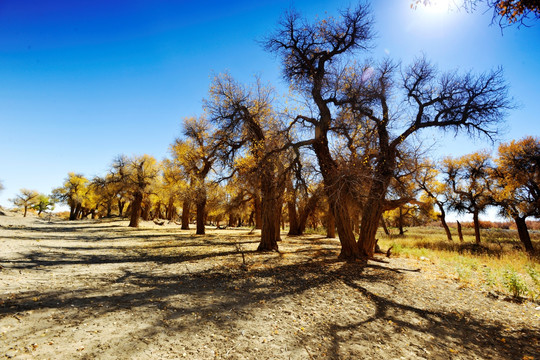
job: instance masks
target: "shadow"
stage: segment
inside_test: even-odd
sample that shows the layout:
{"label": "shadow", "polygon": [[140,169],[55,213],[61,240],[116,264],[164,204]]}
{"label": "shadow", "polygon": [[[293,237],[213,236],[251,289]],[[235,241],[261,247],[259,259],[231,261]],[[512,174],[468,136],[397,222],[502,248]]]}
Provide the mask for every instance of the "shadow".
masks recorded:
{"label": "shadow", "polygon": [[[30,284],[29,288],[4,296],[0,302],[0,321],[14,320],[30,313],[50,314],[43,326],[62,335],[67,324],[79,324],[103,319],[108,322],[115,315],[128,313],[145,326],[122,331],[119,325],[111,345],[129,343],[134,346],[124,347],[123,358],[141,357],[139,345],[144,350],[164,337],[185,341],[196,335],[203,344],[215,344],[217,336],[234,351],[243,351],[243,358],[258,358],[251,348],[263,346],[260,337],[270,338],[270,334],[284,334],[279,341],[284,351],[280,358],[472,358],[522,359],[526,356],[538,357],[539,332],[536,325],[508,328],[508,324],[480,316],[468,308],[460,312],[426,300],[431,288],[409,288],[406,276],[421,276],[417,270],[389,264],[369,264],[363,267],[356,263],[344,263],[337,261],[338,246],[329,249],[309,248],[315,244],[336,246],[336,240],[288,238],[284,240],[293,250],[282,253],[258,253],[254,251],[258,242],[254,236],[232,235],[199,237],[184,233],[178,241],[173,231],[166,240],[163,234],[118,233],[119,238],[129,237],[134,241],[124,246],[100,243],[95,237],[99,236],[90,223],[89,233],[84,226],[82,245],[40,245],[39,249],[21,250],[20,257],[3,263],[8,272],[22,271],[21,276],[44,276],[40,269],[66,277],[61,286]],[[17,329],[20,339],[30,338],[36,330],[20,322]],[[89,343],[87,358],[107,356],[98,345]],[[209,358],[197,349],[187,349],[188,358]],[[237,250],[237,244],[245,245],[246,249]],[[119,239],[114,237],[116,227],[108,240]],[[20,236],[31,240],[33,234]],[[276,349],[268,347],[269,355]],[[27,231],[42,231],[38,228]]]}

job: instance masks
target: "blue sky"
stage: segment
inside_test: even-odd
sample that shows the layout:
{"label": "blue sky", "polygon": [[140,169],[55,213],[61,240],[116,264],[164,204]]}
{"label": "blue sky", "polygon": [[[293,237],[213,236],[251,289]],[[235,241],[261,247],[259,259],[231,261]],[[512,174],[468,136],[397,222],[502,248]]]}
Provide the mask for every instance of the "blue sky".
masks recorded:
{"label": "blue sky", "polygon": [[[11,207],[9,200],[23,187],[46,193],[59,186],[71,170],[91,177],[104,174],[112,160],[118,154],[149,154],[161,159],[166,156],[169,144],[180,135],[180,123],[184,117],[200,114],[212,74],[227,71],[240,80],[248,82],[257,74],[281,91],[287,88],[281,79],[279,61],[261,48],[257,41],[273,30],[281,14],[292,6],[310,18],[332,14],[351,3],[347,1],[312,0],[308,1],[150,1],[142,0],[120,1],[54,1],[0,0],[0,177],[5,189],[0,195],[0,206]],[[540,70],[540,22],[529,28],[507,28],[502,35],[498,26],[489,26],[492,14],[478,11],[473,14],[420,9],[410,10],[410,0],[378,0],[373,5],[377,36],[373,52],[358,55],[380,59],[386,56],[407,63],[422,53],[442,70],[473,71],[480,72],[503,66],[512,95],[520,107],[509,114],[503,140],[518,139],[528,135],[540,136]],[[433,152],[434,158],[446,154],[455,156],[490,147],[490,143],[447,134]],[[434,135],[426,134],[429,142]]]}

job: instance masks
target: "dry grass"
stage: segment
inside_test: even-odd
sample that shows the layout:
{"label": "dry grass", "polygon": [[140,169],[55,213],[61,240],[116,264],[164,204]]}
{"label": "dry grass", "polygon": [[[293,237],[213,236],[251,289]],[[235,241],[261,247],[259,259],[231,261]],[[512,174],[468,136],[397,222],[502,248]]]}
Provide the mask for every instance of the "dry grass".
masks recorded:
{"label": "dry grass", "polygon": [[[472,229],[464,229],[464,242],[460,244],[453,230],[454,242],[448,242],[443,229],[438,227],[416,227],[408,228],[404,236],[379,234],[379,243],[383,249],[393,246],[393,253],[405,257],[429,260],[439,266],[450,276],[458,280],[465,286],[480,287],[485,290],[520,298],[524,298],[535,301],[540,300],[540,264],[538,256],[531,256],[524,251],[519,241],[515,230],[495,229],[481,230],[482,244],[478,246],[474,244],[474,234]],[[531,230],[531,238],[536,249],[540,249],[540,232]]]}

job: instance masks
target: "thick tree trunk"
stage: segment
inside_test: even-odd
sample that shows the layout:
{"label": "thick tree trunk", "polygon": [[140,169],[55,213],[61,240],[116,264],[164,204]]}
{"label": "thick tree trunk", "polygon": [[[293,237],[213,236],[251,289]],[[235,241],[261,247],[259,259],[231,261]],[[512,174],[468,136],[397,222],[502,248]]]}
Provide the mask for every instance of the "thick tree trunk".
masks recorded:
{"label": "thick tree trunk", "polygon": [[473,213],[473,219],[475,236],[475,240],[476,244],[480,244],[481,240],[480,235],[480,231],[479,216],[478,211],[475,210]]}
{"label": "thick tree trunk", "polygon": [[462,231],[462,227],[459,221],[456,220],[457,226],[458,235],[460,242],[464,242],[464,239]]}
{"label": "thick tree trunk", "polygon": [[27,215],[28,206],[26,204],[24,207],[24,212],[23,217],[26,217]]}
{"label": "thick tree trunk", "polygon": [[376,242],[376,235],[380,220],[384,211],[384,203],[386,192],[392,176],[391,168],[384,167],[377,172],[374,176],[374,180],[371,186],[366,203],[363,207],[362,213],[360,233],[358,241],[358,247],[362,256],[366,258],[372,258],[374,254]]}
{"label": "thick tree trunk", "polygon": [[294,236],[301,235],[296,207],[296,201],[291,199],[291,200],[287,201],[288,214],[289,220],[289,230],[288,235],[290,236]]}
{"label": "thick tree trunk", "polygon": [[522,242],[525,247],[526,251],[530,253],[534,253],[534,250],[528,230],[525,219],[525,217],[521,217],[517,216],[514,219],[518,232],[519,237],[521,242]]}
{"label": "thick tree trunk", "polygon": [[[316,142],[312,145],[318,160],[320,170],[323,178],[324,188],[331,210],[334,215],[337,231],[341,246],[341,251],[339,255],[339,259],[350,261],[360,259],[360,253],[356,243],[351,223],[351,218],[346,198],[347,194],[343,194],[340,184],[339,170],[330,153],[325,130],[318,127],[315,130]],[[330,114],[325,115],[331,118]]]}
{"label": "thick tree trunk", "polygon": [[133,200],[131,210],[131,215],[130,222],[128,226],[131,227],[138,227],[139,223],[141,208],[143,197],[142,193],[138,192],[135,192]]}
{"label": "thick tree trunk", "polygon": [[383,213],[383,208],[381,202],[375,199],[369,198],[364,208],[362,215],[360,233],[358,243],[359,250],[364,258],[372,258],[374,254],[376,241],[376,235],[380,219]]}
{"label": "thick tree trunk", "polygon": [[263,196],[262,203],[262,222],[261,239],[257,251],[278,251],[278,243],[279,239],[278,235],[280,230],[279,227],[279,215],[276,208],[276,199],[271,197],[266,199],[264,194]]}
{"label": "thick tree trunk", "polygon": [[181,229],[185,230],[189,230],[189,226],[190,212],[191,204],[190,200],[187,199],[183,201],[183,206],[181,224]]}
{"label": "thick tree trunk", "polygon": [[203,235],[205,234],[205,219],[206,199],[206,195],[201,195],[200,194],[201,198],[197,200],[196,207],[196,234]]}
{"label": "thick tree trunk", "polygon": [[278,246],[277,242],[280,241],[280,220],[282,201],[282,197],[279,193],[283,194],[283,191],[277,188],[273,176],[272,171],[268,170],[260,178],[262,198],[261,204],[262,220],[261,239],[257,251],[278,251]]}
{"label": "thick tree trunk", "polygon": [[327,238],[335,238],[336,236],[336,229],[335,219],[331,211],[328,211],[326,215],[326,228],[327,232],[326,234]]}
{"label": "thick tree trunk", "polygon": [[262,221],[263,223],[262,217],[262,213],[261,206],[262,208],[261,200],[258,194],[254,194],[253,201],[254,199],[254,214],[255,228],[258,229],[262,229]]}
{"label": "thick tree trunk", "polygon": [[446,223],[445,216],[444,206],[443,208],[442,204],[437,203],[438,206],[441,214],[439,216],[442,225],[445,231],[448,241],[453,241],[452,237],[448,224]]}
{"label": "thick tree trunk", "polygon": [[76,217],[76,205],[77,204],[74,203],[70,204],[70,213],[69,220],[74,220],[76,219],[75,215]]}

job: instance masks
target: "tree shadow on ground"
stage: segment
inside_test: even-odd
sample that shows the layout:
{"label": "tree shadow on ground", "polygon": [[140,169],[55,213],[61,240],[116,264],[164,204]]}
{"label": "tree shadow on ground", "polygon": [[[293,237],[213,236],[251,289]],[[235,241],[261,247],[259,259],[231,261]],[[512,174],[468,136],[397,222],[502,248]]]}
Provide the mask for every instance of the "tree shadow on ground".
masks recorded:
{"label": "tree shadow on ground", "polygon": [[[287,320],[281,325],[287,330],[303,309],[306,301],[317,310],[309,336],[291,331],[287,340],[291,347],[304,347],[311,358],[373,358],[382,357],[451,358],[455,355],[461,358],[520,358],[540,355],[535,347],[539,340],[538,329],[522,327],[509,333],[506,325],[480,317],[473,313],[461,314],[428,305],[415,305],[407,297],[422,296],[421,292],[400,294],[404,273],[416,269],[394,268],[387,264],[371,264],[365,267],[335,261],[336,251],[304,248],[284,254],[260,254],[247,250],[242,250],[248,257],[248,267],[243,267],[240,249],[224,250],[218,246],[235,246],[234,242],[199,240],[206,244],[197,254],[184,253],[172,254],[190,248],[159,246],[145,250],[153,253],[134,252],[122,253],[115,247],[100,249],[109,252],[101,255],[83,254],[92,250],[92,245],[67,249],[60,247],[52,255],[35,250],[23,255],[31,262],[15,264],[13,269],[24,270],[47,267],[52,271],[59,267],[71,268],[76,265],[94,266],[104,264],[118,264],[117,270],[58,290],[37,289],[19,292],[1,302],[0,315],[17,316],[22,313],[56,311],[69,314],[70,320],[79,323],[127,310],[140,316],[142,321],[148,321],[150,326],[120,336],[124,342],[143,338],[150,339],[166,334],[174,335],[198,333],[211,339],[205,331],[209,328],[238,335],[243,330],[246,323],[258,317],[272,313]],[[329,310],[343,296],[343,313]],[[390,288],[384,296],[371,289]],[[378,349],[375,345],[380,342],[395,343]],[[124,356],[136,356],[138,350],[134,348]],[[297,241],[297,246],[310,244],[311,240]],[[299,252],[309,258],[289,258]],[[252,238],[239,238],[252,245]],[[163,264],[175,264],[174,268],[164,268]],[[331,339],[323,344],[318,344],[321,338]],[[281,309],[288,306],[293,310],[287,312]],[[456,348],[465,353],[455,354]],[[203,263],[208,266],[196,267]]]}

